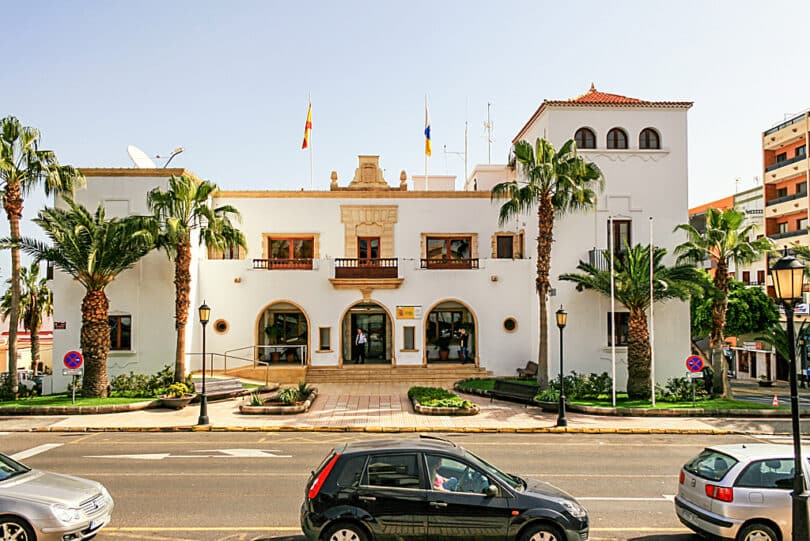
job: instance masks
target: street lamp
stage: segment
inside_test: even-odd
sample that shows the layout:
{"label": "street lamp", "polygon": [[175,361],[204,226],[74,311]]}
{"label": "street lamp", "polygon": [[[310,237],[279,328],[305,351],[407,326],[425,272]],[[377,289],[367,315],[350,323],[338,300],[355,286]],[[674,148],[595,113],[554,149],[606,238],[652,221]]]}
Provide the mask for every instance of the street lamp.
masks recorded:
{"label": "street lamp", "polygon": [[796,358],[795,354],[794,305],[801,297],[802,293],[805,269],[803,264],[794,257],[788,255],[785,248],[785,254],[774,265],[771,269],[771,274],[776,298],[783,304],[787,320],[787,333],[790,369],[790,395],[794,456],[794,473],[792,499],[792,541],[805,541],[810,539],[810,524],[807,507],[808,495],[804,480],[803,465],[801,454],[801,439],[799,417]]}
{"label": "street lamp", "polygon": [[565,404],[564,383],[563,374],[564,376],[563,359],[563,330],[567,322],[567,313],[561,305],[560,309],[556,311],[556,319],[557,325],[560,331],[560,371],[559,375],[560,387],[560,393],[558,413],[557,424],[558,427],[567,427],[567,420],[565,416]]}
{"label": "street lamp", "polygon": [[805,338],[805,335],[800,327],[800,336],[798,342],[800,349],[800,362],[801,368],[799,380],[800,387],[803,389],[806,388],[806,379],[807,357],[807,342]]}
{"label": "street lamp", "polygon": [[198,421],[198,425],[209,425],[209,419],[207,413],[206,376],[206,325],[210,318],[211,308],[204,302],[198,309],[200,322],[202,326],[202,391],[200,403],[200,411]]}

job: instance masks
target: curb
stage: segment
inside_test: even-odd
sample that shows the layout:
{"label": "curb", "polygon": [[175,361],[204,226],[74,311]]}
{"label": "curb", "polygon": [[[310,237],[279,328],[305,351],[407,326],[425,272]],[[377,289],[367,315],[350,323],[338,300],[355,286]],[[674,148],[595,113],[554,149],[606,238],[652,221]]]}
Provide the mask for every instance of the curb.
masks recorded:
{"label": "curb", "polygon": [[124,404],[115,404],[99,406],[11,406],[0,408],[0,416],[26,415],[37,416],[80,415],[118,413],[128,412],[160,407],[160,399],[149,400]]}
{"label": "curb", "polygon": [[213,426],[184,425],[183,426],[147,427],[61,427],[3,428],[4,432],[27,433],[42,433],[46,432],[61,433],[126,432],[156,433],[177,432],[325,432],[348,433],[414,433],[427,432],[450,433],[478,433],[575,434],[630,434],[687,435],[734,435],[751,434],[747,431],[712,429],[633,428],[555,427],[442,427],[436,427],[328,426]]}

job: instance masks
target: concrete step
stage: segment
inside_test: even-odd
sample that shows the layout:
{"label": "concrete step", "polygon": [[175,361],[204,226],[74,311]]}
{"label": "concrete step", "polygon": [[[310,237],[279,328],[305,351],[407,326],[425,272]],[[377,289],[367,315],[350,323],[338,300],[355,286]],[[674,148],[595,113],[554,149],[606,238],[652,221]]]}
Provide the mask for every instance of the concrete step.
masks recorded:
{"label": "concrete step", "polygon": [[446,383],[472,377],[489,377],[493,374],[485,369],[472,366],[461,365],[457,366],[415,367],[395,367],[376,365],[347,365],[342,367],[309,367],[306,381],[310,383],[354,383],[361,382],[378,383],[439,382]]}

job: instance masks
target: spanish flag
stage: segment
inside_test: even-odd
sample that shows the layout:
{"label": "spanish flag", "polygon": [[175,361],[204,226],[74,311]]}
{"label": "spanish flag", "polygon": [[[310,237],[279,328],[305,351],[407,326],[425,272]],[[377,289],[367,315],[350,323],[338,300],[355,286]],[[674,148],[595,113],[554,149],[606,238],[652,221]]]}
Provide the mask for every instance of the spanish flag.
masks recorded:
{"label": "spanish flag", "polygon": [[432,156],[431,137],[431,124],[428,105],[426,96],[425,103],[425,127],[424,131],[425,139],[425,156]]}
{"label": "spanish flag", "polygon": [[312,107],[310,99],[308,110],[305,126],[304,138],[303,140],[302,149],[305,149],[309,147],[309,142],[312,126]]}

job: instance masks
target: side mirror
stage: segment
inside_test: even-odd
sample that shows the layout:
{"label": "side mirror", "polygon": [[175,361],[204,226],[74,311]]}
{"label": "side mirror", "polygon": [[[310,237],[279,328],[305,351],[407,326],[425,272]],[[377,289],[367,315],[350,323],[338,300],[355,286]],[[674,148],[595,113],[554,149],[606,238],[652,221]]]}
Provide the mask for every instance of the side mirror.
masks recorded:
{"label": "side mirror", "polygon": [[489,485],[486,489],[484,493],[486,497],[496,497],[498,494],[498,489],[496,485]]}

